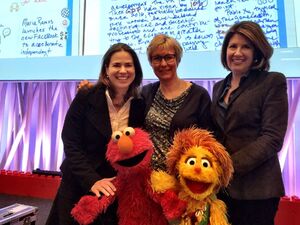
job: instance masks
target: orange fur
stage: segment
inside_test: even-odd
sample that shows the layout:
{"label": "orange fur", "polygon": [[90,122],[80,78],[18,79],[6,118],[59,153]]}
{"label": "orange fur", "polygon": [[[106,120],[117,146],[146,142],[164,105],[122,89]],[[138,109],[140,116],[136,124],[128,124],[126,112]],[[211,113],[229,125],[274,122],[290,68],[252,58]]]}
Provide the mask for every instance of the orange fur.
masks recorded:
{"label": "orange fur", "polygon": [[191,148],[193,146],[200,146],[208,150],[218,159],[221,169],[220,173],[221,186],[227,186],[232,176],[233,170],[232,162],[228,153],[223,145],[216,141],[216,140],[210,132],[206,130],[202,129],[193,128],[189,128],[176,133],[174,137],[173,145],[171,147],[167,156],[167,160],[168,172],[171,174],[177,174],[178,176],[178,171],[176,166],[181,157],[187,149]]}
{"label": "orange fur", "polygon": [[[178,132],[175,134],[173,143],[167,155],[167,161],[168,173],[161,171],[153,171],[151,177],[151,183],[153,190],[162,193],[169,189],[176,190],[179,198],[187,202],[186,212],[182,217],[180,224],[192,224],[192,218],[199,210],[203,213],[208,204],[210,213],[209,222],[210,225],[229,225],[226,215],[226,207],[224,202],[216,198],[216,194],[221,187],[226,187],[229,183],[233,173],[233,168],[230,156],[222,144],[217,141],[209,131],[193,127]],[[196,220],[201,221],[204,217],[200,215]],[[164,184],[168,181],[170,181],[168,185]]]}

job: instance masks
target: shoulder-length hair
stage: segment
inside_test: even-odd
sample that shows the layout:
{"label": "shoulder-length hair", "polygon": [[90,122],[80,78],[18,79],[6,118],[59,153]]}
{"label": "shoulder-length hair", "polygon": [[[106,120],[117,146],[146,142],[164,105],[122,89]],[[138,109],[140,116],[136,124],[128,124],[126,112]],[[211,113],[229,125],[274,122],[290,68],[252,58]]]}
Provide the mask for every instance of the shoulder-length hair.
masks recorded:
{"label": "shoulder-length hair", "polygon": [[243,21],[238,23],[237,23],[230,27],[225,36],[222,47],[221,52],[221,61],[223,66],[228,70],[231,70],[228,66],[226,58],[227,50],[228,45],[230,40],[234,34],[239,34],[246,38],[250,42],[254,48],[254,58],[253,63],[251,69],[264,71],[268,71],[270,67],[270,59],[273,53],[273,49],[266,37],[261,27],[257,23],[250,21]]}
{"label": "shoulder-length hair", "polygon": [[113,95],[110,97],[114,97],[115,91],[111,85],[110,86],[110,81],[106,73],[106,69],[109,65],[112,55],[117,52],[123,51],[128,52],[131,56],[133,60],[135,71],[135,78],[129,87],[127,93],[125,97],[125,99],[127,99],[132,96],[137,97],[139,93],[139,89],[142,82],[143,76],[142,68],[138,57],[136,53],[131,47],[126,44],[122,43],[118,43],[114,44],[107,50],[102,59],[102,63],[98,81],[97,83],[98,85],[103,84],[108,87],[110,92]]}

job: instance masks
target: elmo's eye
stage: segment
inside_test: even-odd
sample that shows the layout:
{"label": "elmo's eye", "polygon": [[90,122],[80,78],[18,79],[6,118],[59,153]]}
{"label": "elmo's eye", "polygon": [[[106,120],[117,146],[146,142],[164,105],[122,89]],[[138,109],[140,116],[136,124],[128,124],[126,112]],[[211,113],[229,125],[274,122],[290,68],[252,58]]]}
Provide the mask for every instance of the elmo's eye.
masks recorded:
{"label": "elmo's eye", "polygon": [[131,136],[135,135],[135,131],[134,128],[130,127],[128,127],[124,129],[123,133],[127,136]]}
{"label": "elmo's eye", "polygon": [[190,165],[195,165],[196,163],[196,158],[194,157],[190,157],[192,158],[188,158],[186,161],[187,164]]}
{"label": "elmo's eye", "polygon": [[122,135],[123,135],[121,131],[117,131],[113,132],[113,133],[111,137],[114,142],[118,141]]}
{"label": "elmo's eye", "polygon": [[203,167],[207,168],[211,166],[210,162],[208,162],[210,161],[206,159],[202,159],[201,162]]}

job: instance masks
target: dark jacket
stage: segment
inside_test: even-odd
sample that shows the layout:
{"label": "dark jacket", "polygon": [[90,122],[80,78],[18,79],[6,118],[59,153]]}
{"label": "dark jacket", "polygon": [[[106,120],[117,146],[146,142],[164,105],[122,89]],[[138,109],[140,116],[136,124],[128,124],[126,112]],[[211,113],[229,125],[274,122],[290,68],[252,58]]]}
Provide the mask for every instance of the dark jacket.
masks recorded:
{"label": "dark jacket", "polygon": [[[170,135],[173,139],[174,134],[177,130],[181,130],[181,129],[190,127],[194,125],[201,128],[211,130],[212,128],[212,123],[210,114],[211,100],[209,95],[206,89],[194,83],[192,83],[191,89],[189,93],[184,101],[182,105],[179,109],[175,114],[172,120],[170,130]],[[144,99],[146,104],[145,115],[146,116],[150,108],[156,93],[159,87],[160,82],[154,82],[156,83],[151,83],[144,86],[142,90],[142,95]]]}
{"label": "dark jacket", "polygon": [[[82,90],[77,94],[71,104],[66,116],[63,128],[62,135],[64,146],[65,158],[61,166],[62,176],[62,181],[59,190],[58,198],[64,199],[69,199],[70,205],[64,207],[72,208],[81,196],[88,194],[90,189],[95,182],[103,178],[112,177],[116,175],[115,171],[107,161],[105,157],[106,149],[112,133],[108,108],[106,99],[104,86],[97,86],[90,90]],[[141,127],[144,120],[144,101],[141,99],[132,99],[131,103],[129,119],[129,126],[136,127]],[[116,217],[113,209],[112,215],[107,217]],[[105,224],[109,224],[113,222],[106,222]],[[64,215],[61,216],[70,216]]]}
{"label": "dark jacket", "polygon": [[216,128],[215,132],[218,140],[226,147],[232,158],[234,166],[234,177],[229,186],[228,191],[232,198],[241,199],[264,199],[274,197],[278,197],[284,195],[284,188],[282,179],[280,166],[277,154],[281,149],[287,127],[288,113],[287,90],[286,79],[283,74],[274,72],[266,72],[252,71],[236,91],[237,92],[234,98],[230,101],[223,121],[220,108],[218,102],[228,80],[229,76],[215,84],[213,89],[212,116]]}

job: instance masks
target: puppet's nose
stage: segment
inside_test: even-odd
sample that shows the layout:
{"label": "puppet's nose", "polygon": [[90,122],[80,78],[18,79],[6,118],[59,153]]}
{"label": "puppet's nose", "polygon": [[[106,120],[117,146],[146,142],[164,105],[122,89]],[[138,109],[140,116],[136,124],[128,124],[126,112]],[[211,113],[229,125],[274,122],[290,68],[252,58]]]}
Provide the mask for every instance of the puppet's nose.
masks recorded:
{"label": "puppet's nose", "polygon": [[118,141],[118,145],[120,152],[124,154],[128,154],[132,151],[133,145],[132,141],[130,137],[126,135],[122,135]]}
{"label": "puppet's nose", "polygon": [[200,174],[201,172],[201,168],[199,167],[195,167],[194,170],[196,174]]}

